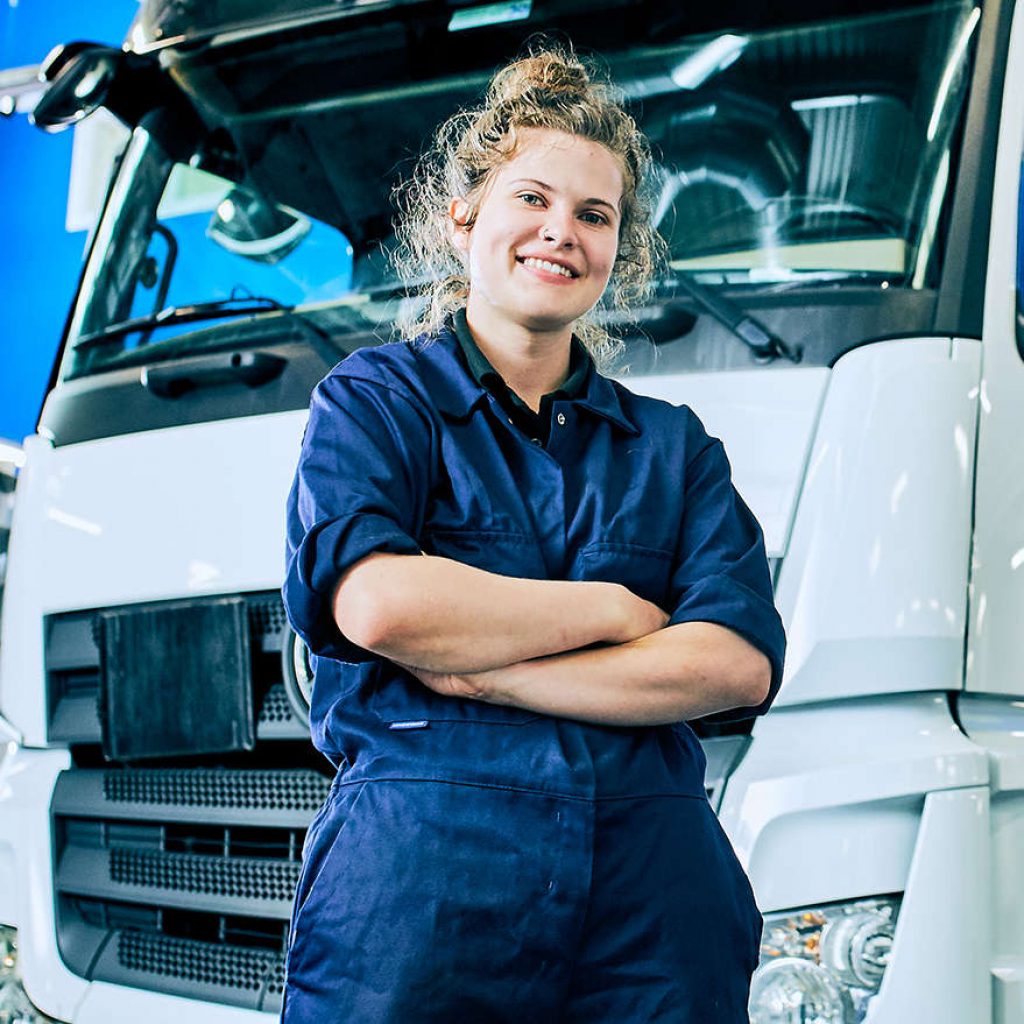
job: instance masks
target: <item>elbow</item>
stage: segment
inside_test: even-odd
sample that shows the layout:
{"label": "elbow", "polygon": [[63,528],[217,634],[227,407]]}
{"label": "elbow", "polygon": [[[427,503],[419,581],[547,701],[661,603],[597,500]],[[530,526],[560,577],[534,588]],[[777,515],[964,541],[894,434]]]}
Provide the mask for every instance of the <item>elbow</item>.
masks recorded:
{"label": "elbow", "polygon": [[335,603],[335,620],[343,636],[358,647],[377,653],[386,647],[390,633],[387,617],[383,608],[373,602],[346,599]]}
{"label": "elbow", "polygon": [[393,595],[388,593],[380,574],[372,570],[372,557],[356,564],[343,575],[336,586],[332,599],[333,616],[340,631],[349,641],[366,650],[381,654],[387,650],[394,632],[396,619],[400,617]]}
{"label": "elbow", "polygon": [[759,707],[767,701],[771,695],[772,667],[768,657],[759,651],[755,651],[757,657],[751,659],[751,665],[741,676],[738,696],[740,700],[739,706],[746,707]]}

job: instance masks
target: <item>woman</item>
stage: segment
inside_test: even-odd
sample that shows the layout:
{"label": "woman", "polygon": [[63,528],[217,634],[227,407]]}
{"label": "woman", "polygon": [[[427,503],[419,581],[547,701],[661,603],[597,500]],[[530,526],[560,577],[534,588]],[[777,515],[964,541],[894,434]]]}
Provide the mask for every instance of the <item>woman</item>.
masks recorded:
{"label": "woman", "polygon": [[482,108],[448,121],[405,194],[407,263],[438,278],[417,340],[358,352],[341,363],[316,389],[290,505],[287,612],[316,658],[311,720],[315,745],[342,769],[308,833],[292,925],[284,1019],[289,1024],[407,1022],[745,1022],[749,977],[756,964],[761,922],[749,885],[704,795],[704,754],[685,720],[745,707],[748,716],[766,711],[781,676],[784,636],[774,608],[761,531],[731,485],[725,454],[689,410],[634,395],[598,373],[587,347],[600,354],[607,339],[586,317],[609,287],[617,300],[643,290],[657,251],[642,190],[649,154],[635,124],[572,54],[549,49],[508,66],[496,76]]}

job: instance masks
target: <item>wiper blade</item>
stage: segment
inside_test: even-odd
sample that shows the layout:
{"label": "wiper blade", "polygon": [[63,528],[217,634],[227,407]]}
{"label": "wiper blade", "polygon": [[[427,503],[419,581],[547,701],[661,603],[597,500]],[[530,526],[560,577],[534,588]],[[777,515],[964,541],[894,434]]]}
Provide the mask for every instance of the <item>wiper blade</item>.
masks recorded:
{"label": "wiper blade", "polygon": [[247,297],[212,301],[183,306],[168,307],[156,313],[133,318],[107,327],[79,339],[75,346],[76,351],[88,350],[137,331],[150,331],[158,327],[274,311],[291,312],[293,308],[268,297]]}
{"label": "wiper blade", "polygon": [[802,350],[785,342],[735,303],[696,281],[690,274],[680,272],[674,283],[683,291],[701,308],[750,348],[759,362],[769,362],[781,356],[797,364],[802,360]]}

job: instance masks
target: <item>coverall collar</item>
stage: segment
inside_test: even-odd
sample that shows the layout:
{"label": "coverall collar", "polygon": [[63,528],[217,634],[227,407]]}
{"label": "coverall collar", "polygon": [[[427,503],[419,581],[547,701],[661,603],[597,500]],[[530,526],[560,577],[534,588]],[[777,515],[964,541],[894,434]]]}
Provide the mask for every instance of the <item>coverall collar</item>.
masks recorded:
{"label": "coverall collar", "polygon": [[[441,329],[435,341],[424,341],[418,346],[422,355],[439,370],[424,381],[435,404],[441,413],[455,419],[464,419],[489,393],[465,367],[459,357],[460,345],[450,322]],[[575,404],[605,419],[621,431],[634,436],[641,432],[624,411],[614,384],[597,372],[589,355],[584,351],[584,377]]]}

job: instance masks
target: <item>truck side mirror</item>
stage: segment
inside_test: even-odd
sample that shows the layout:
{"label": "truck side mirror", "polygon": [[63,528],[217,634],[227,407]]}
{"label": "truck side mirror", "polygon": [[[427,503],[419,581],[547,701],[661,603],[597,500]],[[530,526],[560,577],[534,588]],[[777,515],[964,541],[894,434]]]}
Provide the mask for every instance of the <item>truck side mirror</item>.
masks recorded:
{"label": "truck side mirror", "polygon": [[40,77],[51,84],[30,115],[31,123],[47,131],[58,131],[82,120],[107,101],[112,85],[126,58],[123,51],[94,44],[75,43],[54,48],[40,67]]}
{"label": "truck side mirror", "polygon": [[206,231],[208,236],[229,252],[258,262],[270,264],[276,263],[292,252],[311,229],[311,222],[297,212],[269,203],[256,194],[241,187],[234,187],[217,206]]}

